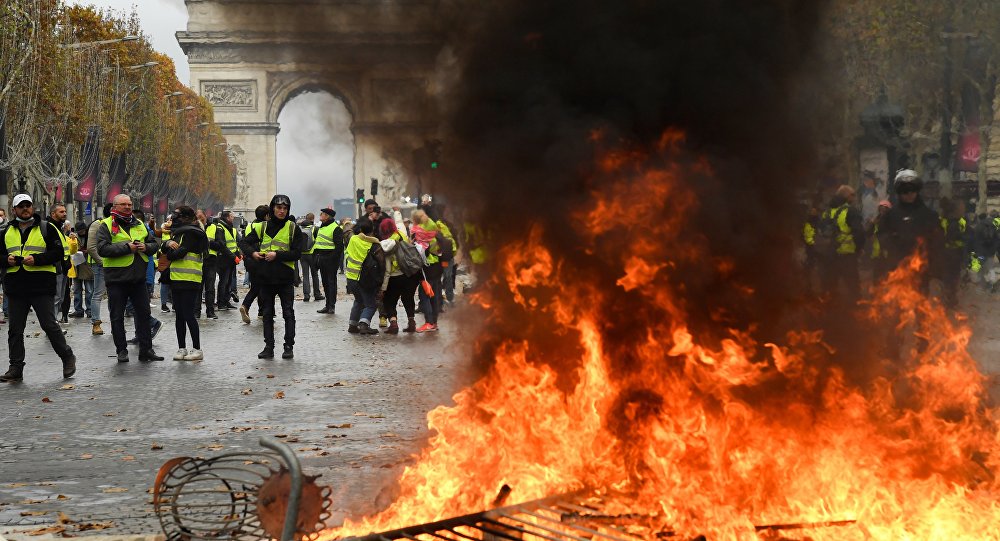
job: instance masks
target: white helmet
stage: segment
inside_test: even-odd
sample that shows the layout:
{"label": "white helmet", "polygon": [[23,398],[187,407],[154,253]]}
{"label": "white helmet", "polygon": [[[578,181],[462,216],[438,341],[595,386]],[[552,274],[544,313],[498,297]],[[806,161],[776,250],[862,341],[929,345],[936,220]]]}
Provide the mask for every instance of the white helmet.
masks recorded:
{"label": "white helmet", "polygon": [[904,191],[919,191],[922,187],[922,182],[917,172],[911,169],[901,169],[896,174],[894,182],[894,188],[897,193]]}

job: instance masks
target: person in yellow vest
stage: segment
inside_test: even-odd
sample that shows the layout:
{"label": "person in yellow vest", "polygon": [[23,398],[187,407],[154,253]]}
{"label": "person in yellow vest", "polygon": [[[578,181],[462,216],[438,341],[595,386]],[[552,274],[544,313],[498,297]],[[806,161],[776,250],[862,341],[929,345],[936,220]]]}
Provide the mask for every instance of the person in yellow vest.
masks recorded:
{"label": "person in yellow vest", "polygon": [[260,283],[259,301],[263,318],[265,348],[257,356],[261,359],[273,359],[275,340],[274,334],[275,296],[279,297],[285,326],[282,359],[294,358],[293,350],[295,335],[294,294],[295,262],[301,257],[302,234],[290,212],[290,197],[279,194],[273,197],[269,206],[269,218],[258,231],[252,228],[239,244],[240,249],[249,254],[259,266],[256,277]]}
{"label": "person in yellow vest", "polygon": [[316,227],[314,214],[310,212],[305,217],[299,225],[304,236],[305,243],[302,255],[299,264],[301,272],[301,280],[303,291],[303,302],[309,302],[314,290],[316,300],[324,300],[321,289],[319,270],[317,266],[315,254],[315,231]]}
{"label": "person in yellow vest", "polygon": [[[236,263],[235,262],[238,255],[237,236],[233,225],[234,221],[234,216],[231,211],[222,211],[215,222],[214,239],[218,244],[216,262],[216,271],[218,278],[218,286],[216,299],[217,303],[216,308],[220,310],[226,310],[237,309],[230,302],[231,286]],[[208,240],[212,241],[214,237],[210,236]],[[206,235],[212,235],[208,231]]]}
{"label": "person in yellow vest", "polygon": [[[170,263],[162,278],[170,287],[175,316],[175,329],[179,348],[173,357],[174,360],[198,361],[204,358],[200,340],[200,330],[196,315],[196,311],[201,301],[200,295],[204,256],[208,248],[208,239],[203,229],[198,225],[194,209],[188,206],[179,206],[174,212],[171,218],[170,239],[164,243],[162,251]],[[187,350],[186,333],[190,332],[192,350]]]}
{"label": "person in yellow vest", "polygon": [[[103,225],[101,219],[95,219],[88,228],[87,243],[86,248],[88,261],[94,274],[94,291],[90,308],[90,315],[92,327],[92,335],[98,336],[105,334],[102,328],[101,309],[106,292],[106,286],[104,278],[103,260],[97,252],[96,244],[97,232]],[[102,217],[110,217],[112,207],[111,203],[106,203],[103,208]]]}
{"label": "person in yellow vest", "polygon": [[150,296],[146,284],[146,280],[149,261],[157,252],[160,243],[149,234],[147,227],[133,216],[132,201],[128,195],[120,194],[113,199],[112,216],[101,221],[105,225],[97,230],[97,251],[103,259],[113,340],[115,345],[118,362],[129,362],[124,321],[126,302],[131,299],[134,311],[133,316],[139,350],[138,357],[139,361],[160,361],[164,359],[153,350],[150,311]]}
{"label": "person in yellow vest", "polygon": [[412,213],[413,225],[411,229],[411,235],[415,244],[422,247],[426,262],[423,271],[423,277],[429,284],[431,288],[431,294],[427,293],[423,287],[418,287],[418,293],[420,300],[420,309],[424,316],[425,323],[415,331],[419,333],[438,331],[438,316],[440,312],[440,302],[442,290],[442,281],[443,271],[440,259],[440,247],[437,239],[438,225],[422,210],[418,209]]}
{"label": "person in yellow vest", "polygon": [[964,217],[964,205],[962,201],[943,197],[940,202],[941,214],[940,223],[944,236],[944,248],[941,255],[938,274],[942,283],[942,300],[944,305],[949,308],[956,308],[958,303],[958,291],[961,279],[962,271],[968,259],[966,248],[967,223]]}
{"label": "person in yellow vest", "polygon": [[382,273],[376,277],[363,276],[363,267],[366,259],[382,254],[378,238],[374,236],[374,223],[367,218],[360,218],[354,228],[354,233],[349,240],[346,250],[346,265],[345,276],[347,280],[347,291],[355,297],[350,314],[348,330],[350,334],[374,335],[379,334],[378,329],[371,326],[380,300],[380,288],[385,285],[384,274],[384,255],[382,262]]}
{"label": "person in yellow vest", "polygon": [[33,201],[28,194],[17,194],[13,199],[15,220],[5,228],[0,250],[0,264],[4,269],[3,285],[8,297],[9,324],[8,329],[9,369],[0,378],[0,382],[22,381],[25,362],[24,334],[29,309],[33,309],[40,326],[47,336],[54,350],[63,362],[63,378],[73,377],[76,369],[76,359],[55,317],[56,265],[65,257],[60,233],[56,227],[34,212]]}
{"label": "person in yellow vest", "polygon": [[856,191],[849,186],[843,184],[837,190],[828,208],[821,218],[821,230],[824,221],[831,222],[834,234],[833,253],[824,259],[821,269],[821,275],[824,291],[838,299],[838,284],[843,284],[846,296],[842,299],[852,304],[860,297],[860,281],[858,263],[858,255],[864,246],[865,236],[860,211],[854,206],[856,199]]}
{"label": "person in yellow vest", "polygon": [[344,239],[344,230],[335,218],[336,212],[330,208],[325,208],[320,211],[320,225],[312,230],[315,241],[313,249],[315,256],[315,261],[319,271],[323,285],[324,297],[319,296],[319,287],[315,288],[317,292],[316,300],[325,299],[324,307],[316,312],[328,314],[334,314],[338,285],[337,270],[343,258],[345,244]]}
{"label": "person in yellow vest", "polygon": [[[259,283],[256,276],[259,265],[252,257],[252,252],[243,251],[241,246],[244,264],[249,280],[249,289],[240,306],[241,317],[244,324],[251,324],[251,319],[249,315],[249,311],[253,303],[259,297]],[[244,233],[244,238],[249,235],[252,231],[256,231],[258,238],[261,236],[261,228],[266,221],[268,215],[269,209],[268,205],[258,205],[255,210],[255,220],[246,226]]]}
{"label": "person in yellow vest", "polygon": [[69,279],[67,275],[69,268],[69,244],[68,239],[64,232],[64,228],[67,217],[66,206],[57,203],[50,208],[49,222],[56,227],[59,232],[64,252],[64,258],[56,265],[57,269],[57,281],[54,300],[56,313],[64,312],[60,320],[63,323],[68,323],[68,318],[63,308],[64,300],[68,298],[69,290]]}

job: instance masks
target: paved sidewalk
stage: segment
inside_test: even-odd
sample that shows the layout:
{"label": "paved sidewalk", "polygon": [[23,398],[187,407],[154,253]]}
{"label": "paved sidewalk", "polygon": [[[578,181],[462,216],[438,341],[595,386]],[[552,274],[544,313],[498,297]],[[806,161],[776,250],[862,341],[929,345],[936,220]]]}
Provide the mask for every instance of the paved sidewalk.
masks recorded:
{"label": "paved sidewalk", "polygon": [[[442,315],[440,333],[361,336],[346,333],[350,299],[341,294],[334,317],[314,313],[322,304],[296,302],[297,334],[294,360],[258,360],[255,355],[263,346],[260,320],[243,326],[238,311],[221,312],[219,321],[201,319],[204,362],[180,362],[169,360],[176,349],[173,314],[161,314],[156,300],[153,314],[165,323],[154,345],[168,360],[152,363],[136,362],[117,364],[110,335],[91,337],[88,319],[74,319],[65,329],[78,358],[78,374],[71,380],[61,379],[60,364],[33,319],[26,330],[28,355],[24,383],[0,386],[0,533],[13,539],[28,538],[12,532],[52,527],[62,518],[68,535],[144,534],[161,532],[148,493],[160,464],[176,456],[212,456],[226,452],[259,450],[257,442],[261,435],[277,436],[295,449],[309,474],[322,474],[319,483],[333,487],[335,517],[372,510],[381,487],[391,481],[427,437],[426,413],[437,405],[448,404],[454,391],[467,380],[458,368],[467,356],[456,344],[468,331],[475,308],[464,306]],[[282,323],[275,322],[279,338]]]}

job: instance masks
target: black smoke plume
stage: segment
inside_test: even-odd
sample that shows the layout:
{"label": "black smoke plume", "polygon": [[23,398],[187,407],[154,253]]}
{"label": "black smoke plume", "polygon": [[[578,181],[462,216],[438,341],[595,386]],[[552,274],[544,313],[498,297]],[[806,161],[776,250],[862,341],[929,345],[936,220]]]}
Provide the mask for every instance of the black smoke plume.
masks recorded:
{"label": "black smoke plume", "polygon": [[[684,281],[692,327],[706,331],[755,327],[765,334],[776,334],[796,277],[790,241],[801,226],[796,208],[797,188],[808,183],[813,150],[803,128],[811,116],[799,94],[813,66],[811,52],[823,2],[790,0],[628,1],[572,1],[451,4],[460,15],[450,25],[460,29],[450,39],[458,75],[441,100],[444,109],[443,136],[448,162],[449,196],[477,210],[471,218],[490,228],[497,246],[525,237],[531,224],[541,224],[547,244],[581,270],[580,279],[613,286],[623,270],[601,266],[601,255],[580,251],[590,239],[585,227],[570,218],[589,202],[596,178],[593,167],[599,147],[651,147],[669,127],[683,130],[693,154],[707,157],[715,171],[711,178],[690,178],[699,204],[690,226],[692,242],[703,243],[709,253],[732,259],[734,269],[720,274],[709,259],[675,273]],[[638,294],[620,291],[621,302],[607,308],[609,336],[642,339],[644,316]],[[523,335],[523,324],[497,320],[505,337]],[[653,223],[666,215],[635,215],[636,224]],[[623,233],[618,244],[633,241]],[[600,133],[601,144],[595,144],[593,133]],[[747,300],[746,288],[755,293]]]}

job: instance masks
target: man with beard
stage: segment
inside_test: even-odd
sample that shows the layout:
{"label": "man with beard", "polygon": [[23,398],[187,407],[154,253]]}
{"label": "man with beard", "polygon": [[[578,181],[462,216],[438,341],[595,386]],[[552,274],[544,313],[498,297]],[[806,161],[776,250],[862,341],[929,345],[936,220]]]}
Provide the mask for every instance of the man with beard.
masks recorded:
{"label": "man with beard", "polygon": [[[915,171],[907,169],[897,172],[894,183],[894,189],[898,199],[898,203],[888,210],[880,222],[878,234],[880,244],[888,253],[888,268],[895,269],[902,260],[921,250],[932,266],[936,264],[943,249],[943,233],[938,214],[927,206],[920,196],[923,183]],[[920,279],[922,288],[926,293],[930,275],[925,271]]]}
{"label": "man with beard", "polygon": [[344,232],[340,225],[335,219],[336,212],[329,208],[325,208],[320,211],[321,225],[314,230],[315,238],[314,252],[316,264],[319,269],[326,300],[325,307],[319,310],[318,313],[334,313],[338,285],[337,272],[344,253]]}
{"label": "man with beard", "polygon": [[5,269],[4,287],[8,294],[10,322],[8,330],[9,370],[0,377],[0,382],[22,381],[25,362],[24,334],[29,308],[34,310],[40,326],[47,336],[53,348],[62,361],[64,378],[72,377],[76,369],[76,359],[55,318],[54,294],[56,287],[57,264],[65,257],[58,228],[34,212],[32,199],[26,194],[17,194],[13,200],[15,221],[6,227],[0,249],[0,266]]}
{"label": "man with beard", "polygon": [[[61,204],[55,204],[50,211],[49,222],[56,227],[59,233],[64,253],[64,258],[56,266],[57,271],[54,303],[56,314],[60,312],[69,292],[69,279],[68,275],[69,265],[69,243],[67,237],[63,232],[67,217],[66,207]],[[64,314],[60,321],[64,323],[68,322],[67,316]]]}
{"label": "man with beard", "polygon": [[129,362],[124,324],[124,315],[127,301],[131,299],[134,310],[134,322],[139,348],[139,361],[160,361],[164,358],[156,354],[152,346],[149,291],[146,286],[146,277],[150,257],[155,254],[160,243],[149,234],[147,227],[133,216],[132,201],[128,195],[121,194],[114,198],[111,216],[101,221],[105,225],[97,230],[97,250],[103,260],[113,338],[118,362]]}
{"label": "man with beard", "polygon": [[275,296],[279,297],[285,326],[282,359],[291,359],[294,355],[293,350],[295,334],[294,295],[295,262],[301,257],[302,234],[290,212],[290,199],[285,195],[278,194],[272,198],[269,208],[269,218],[258,231],[252,228],[239,244],[244,253],[249,253],[258,265],[257,278],[260,283],[260,294],[258,299],[263,317],[265,347],[257,356],[261,359],[271,359],[274,355],[274,332]]}
{"label": "man with beard", "polygon": [[216,262],[216,270],[218,278],[217,310],[229,310],[237,308],[230,303],[232,278],[235,265],[237,246],[236,235],[233,225],[234,217],[231,211],[222,211],[215,223],[214,239],[219,247]]}

